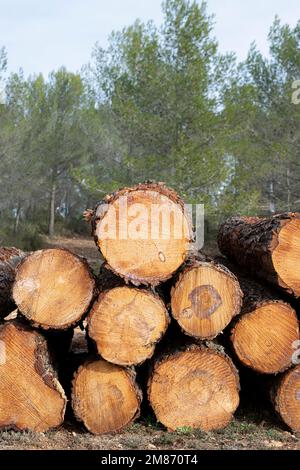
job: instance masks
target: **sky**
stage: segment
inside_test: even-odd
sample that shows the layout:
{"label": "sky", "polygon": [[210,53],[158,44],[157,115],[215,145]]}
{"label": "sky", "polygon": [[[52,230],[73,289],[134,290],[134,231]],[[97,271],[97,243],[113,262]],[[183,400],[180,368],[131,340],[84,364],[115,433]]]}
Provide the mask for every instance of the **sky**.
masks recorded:
{"label": "sky", "polygon": [[[8,53],[8,71],[18,71],[21,67],[26,75],[41,72],[45,75],[63,65],[70,71],[77,71],[89,61],[92,49],[96,41],[105,48],[110,33],[134,22],[137,17],[145,21],[152,19],[159,25],[162,21],[161,0],[0,0],[0,47],[4,45]],[[262,53],[268,55],[267,34],[276,14],[286,23],[294,26],[300,18],[300,0],[207,0],[208,12],[215,15],[215,25],[214,34],[218,41],[221,52],[234,51],[240,60],[245,59],[251,42],[255,40]]]}

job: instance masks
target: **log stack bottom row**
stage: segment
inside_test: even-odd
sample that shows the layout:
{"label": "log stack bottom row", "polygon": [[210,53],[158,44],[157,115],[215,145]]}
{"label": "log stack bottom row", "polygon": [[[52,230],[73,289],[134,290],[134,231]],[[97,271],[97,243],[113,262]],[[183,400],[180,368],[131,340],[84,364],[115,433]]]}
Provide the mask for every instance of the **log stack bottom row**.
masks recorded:
{"label": "log stack bottom row", "polygon": [[[300,400],[299,329],[297,298],[300,294],[300,213],[281,214],[266,219],[237,217],[227,220],[220,228],[218,241],[223,257],[209,259],[203,254],[189,255],[189,243],[192,238],[191,225],[184,211],[184,204],[177,194],[160,183],[145,183],[131,188],[125,188],[109,196],[92,211],[87,212],[95,241],[105,260],[99,274],[95,275],[85,260],[64,249],[46,249],[27,254],[15,248],[0,248],[0,428],[44,432],[63,424],[68,401],[77,420],[91,433],[103,434],[122,430],[140,416],[144,409],[143,401],[148,401],[157,420],[171,432],[183,427],[207,431],[223,428],[230,423],[239,405],[240,385],[239,370],[248,371],[254,382],[258,374],[264,379],[273,408],[291,430],[300,431]],[[103,229],[113,213],[119,213],[125,197],[128,205],[140,204],[172,207],[173,216],[169,223],[183,225],[182,238],[156,238],[155,243],[145,236],[138,240],[123,237],[102,238]],[[84,331],[84,352],[74,349],[73,332],[78,325]],[[144,222],[139,230],[149,236],[149,226]]]}

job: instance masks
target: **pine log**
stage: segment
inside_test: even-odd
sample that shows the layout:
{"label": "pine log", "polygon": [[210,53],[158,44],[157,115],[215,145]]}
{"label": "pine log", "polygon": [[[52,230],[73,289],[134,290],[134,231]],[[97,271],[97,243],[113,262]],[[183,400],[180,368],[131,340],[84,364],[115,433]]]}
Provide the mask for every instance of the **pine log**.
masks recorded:
{"label": "pine log", "polygon": [[82,422],[89,431],[94,434],[103,434],[121,430],[135,420],[139,415],[142,398],[140,389],[136,386],[134,370],[123,368],[100,359],[101,360],[88,360],[81,365],[75,374],[72,385],[72,405],[74,413],[78,420]]}
{"label": "pine log", "polygon": [[59,382],[51,360],[46,340],[38,331],[34,330],[15,320],[7,322],[0,326],[0,429],[7,428],[19,430],[27,430],[43,432],[61,425],[63,421],[67,401],[64,391]]}
{"label": "pine log", "polygon": [[211,339],[215,337],[229,324],[233,317],[240,313],[242,302],[242,293],[237,278],[226,268],[220,264],[209,261],[203,261],[196,259],[192,259],[181,269],[174,287],[171,289],[171,309],[172,315],[186,334],[199,339]]}
{"label": "pine log", "polygon": [[156,343],[158,343],[168,327],[169,319],[167,311],[161,299],[156,295],[150,291],[126,286],[121,286],[101,293],[98,299],[94,304],[88,316],[88,335],[96,344],[97,351],[103,358],[112,363],[125,366],[136,365],[140,364],[153,355]]}
{"label": "pine log", "polygon": [[218,242],[220,251],[226,256],[241,266],[245,268],[252,274],[284,290],[289,294],[293,294],[296,298],[300,296],[300,213],[284,213],[267,218],[247,217],[234,217],[227,220],[219,229]]}
{"label": "pine log", "polygon": [[241,363],[259,373],[266,374],[276,374],[289,368],[292,364],[292,357],[294,350],[293,346],[295,341],[299,340],[299,324],[296,312],[288,302],[283,301],[275,290],[271,288],[267,288],[263,285],[249,278],[243,270],[222,257],[217,257],[217,261],[225,265],[238,278],[243,294],[243,303],[240,315],[235,318],[229,328],[229,337],[233,350]]}
{"label": "pine log", "polygon": [[294,431],[299,432],[300,430],[300,365],[299,365],[287,371],[282,375],[275,379],[273,386],[271,389],[271,400],[277,412],[286,425]]}
{"label": "pine log", "polygon": [[238,374],[230,358],[215,348],[207,347],[192,346],[184,351],[180,351],[170,355],[165,355],[155,363],[153,370],[148,382],[148,398],[158,421],[170,430],[174,431],[182,426],[207,431],[224,428],[230,422],[239,403],[239,381]]}
{"label": "pine log", "polygon": [[271,374],[275,374],[283,371],[290,367],[292,363],[293,347],[294,342],[299,340],[299,323],[295,310],[287,303],[279,299],[269,291],[253,282],[250,281],[246,284],[241,283],[245,298],[241,314],[231,328],[231,332],[230,339],[235,352],[242,364],[247,366],[260,373]]}
{"label": "pine log", "polygon": [[0,250],[0,319],[6,317],[10,312],[14,310],[15,306],[12,296],[12,288],[14,281],[16,268],[20,261],[26,256],[24,252],[16,248],[12,247],[2,247]]}
{"label": "pine log", "polygon": [[129,188],[125,188],[107,196],[104,201],[98,204],[93,212],[88,211],[85,217],[91,221],[93,234],[96,244],[107,263],[108,267],[127,282],[131,282],[137,286],[141,284],[154,286],[165,280],[169,279],[186,258],[192,236],[189,218],[186,213],[183,202],[175,192],[161,183],[145,183]]}
{"label": "pine log", "polygon": [[55,248],[36,251],[23,260],[18,267],[13,288],[13,298],[20,311],[33,325],[46,329],[66,329],[77,324],[85,315],[94,297],[95,291],[95,281],[86,260],[75,255],[68,250]]}

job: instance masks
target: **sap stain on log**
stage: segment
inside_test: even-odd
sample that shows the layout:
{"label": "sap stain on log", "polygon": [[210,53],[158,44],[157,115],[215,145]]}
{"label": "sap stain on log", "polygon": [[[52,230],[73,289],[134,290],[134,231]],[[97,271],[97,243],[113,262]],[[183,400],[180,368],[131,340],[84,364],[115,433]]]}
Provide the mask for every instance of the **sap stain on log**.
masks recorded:
{"label": "sap stain on log", "polygon": [[193,315],[199,318],[204,319],[209,318],[219,307],[222,303],[222,300],[217,290],[213,286],[207,285],[198,286],[193,289],[188,298],[191,302],[191,306],[183,310],[181,314],[182,317],[191,318]]}

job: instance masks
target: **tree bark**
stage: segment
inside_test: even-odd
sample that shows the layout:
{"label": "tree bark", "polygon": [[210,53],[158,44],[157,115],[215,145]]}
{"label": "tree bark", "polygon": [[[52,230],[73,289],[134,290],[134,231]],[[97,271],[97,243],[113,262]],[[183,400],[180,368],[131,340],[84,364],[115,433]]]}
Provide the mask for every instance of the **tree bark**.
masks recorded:
{"label": "tree bark", "polygon": [[48,233],[50,237],[53,237],[55,232],[55,209],[56,189],[56,182],[55,179],[52,183],[50,194],[50,203],[49,216],[49,220]]}
{"label": "tree bark", "polygon": [[247,269],[251,274],[264,280],[280,288],[289,294],[300,297],[300,213],[286,213],[273,216],[269,218],[245,217],[234,217],[229,219],[220,227],[219,231],[218,242],[220,251],[230,259],[242,267]]}
{"label": "tree bark", "polygon": [[16,248],[12,247],[10,248],[4,247],[0,249],[0,319],[8,315],[16,306],[13,300],[12,296],[12,292],[13,284],[15,279],[16,267],[26,255],[24,252]]}
{"label": "tree bark", "polygon": [[273,380],[273,384],[271,387],[270,397],[275,409],[281,418],[290,429],[297,432],[300,432],[300,409],[299,405],[300,395],[300,367],[299,365],[287,371],[283,374]]}

